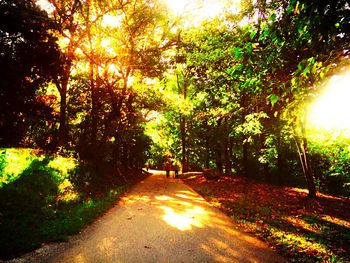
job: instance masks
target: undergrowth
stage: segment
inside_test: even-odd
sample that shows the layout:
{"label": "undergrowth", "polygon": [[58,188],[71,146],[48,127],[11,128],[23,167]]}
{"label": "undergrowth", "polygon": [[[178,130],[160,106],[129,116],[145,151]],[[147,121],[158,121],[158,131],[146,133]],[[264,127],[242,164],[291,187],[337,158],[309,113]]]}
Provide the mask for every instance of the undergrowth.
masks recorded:
{"label": "undergrowth", "polygon": [[[0,259],[9,259],[30,251],[39,247],[44,243],[56,241],[66,241],[68,237],[81,231],[83,227],[90,223],[114,204],[118,198],[127,188],[126,184],[122,185],[111,185],[107,191],[96,194],[90,194],[89,191],[85,192],[74,185],[77,180],[80,163],[75,157],[55,155],[47,156],[30,149],[0,149]],[[78,182],[83,185],[89,182]]]}

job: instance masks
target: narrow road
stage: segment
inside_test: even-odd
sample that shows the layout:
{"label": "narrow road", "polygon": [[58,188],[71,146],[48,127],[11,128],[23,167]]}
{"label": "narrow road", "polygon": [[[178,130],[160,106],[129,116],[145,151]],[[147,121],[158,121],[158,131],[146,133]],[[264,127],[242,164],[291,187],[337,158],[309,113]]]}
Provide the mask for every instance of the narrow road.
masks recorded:
{"label": "narrow road", "polygon": [[134,263],[143,262],[225,262],[285,262],[285,260],[273,252],[262,242],[255,238],[240,231],[230,218],[211,206],[200,196],[180,180],[171,178],[166,179],[164,173],[155,173],[137,185],[111,210],[79,235],[71,240],[70,248],[52,261],[59,262],[128,262]]}

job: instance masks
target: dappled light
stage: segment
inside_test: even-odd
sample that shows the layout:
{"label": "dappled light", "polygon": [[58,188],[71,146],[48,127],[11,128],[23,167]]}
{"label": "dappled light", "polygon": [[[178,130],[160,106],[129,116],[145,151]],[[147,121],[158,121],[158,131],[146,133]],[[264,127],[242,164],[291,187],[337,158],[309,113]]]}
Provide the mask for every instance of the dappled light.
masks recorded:
{"label": "dappled light", "polygon": [[168,196],[162,195],[164,196],[156,196],[155,198],[156,200],[165,201],[172,200],[174,199]]}
{"label": "dappled light", "polygon": [[346,227],[346,228],[350,229],[350,221],[348,220],[344,220],[333,216],[325,215],[326,216],[322,216],[322,220],[324,220],[330,223],[335,224],[342,227]]}
{"label": "dappled light", "polygon": [[294,233],[277,229],[270,229],[272,237],[287,245],[291,244],[289,245],[292,247],[299,247],[299,249],[297,250],[304,251],[311,251],[311,253],[319,253],[326,254],[330,252],[330,251],[326,246],[316,242],[311,241],[298,234],[294,234]]}
{"label": "dappled light", "polygon": [[78,201],[80,197],[78,192],[74,187],[71,182],[67,179],[64,179],[58,186],[58,195],[56,199],[56,201],[70,202],[71,201]]}
{"label": "dappled light", "polygon": [[127,197],[123,197],[122,200],[124,202],[129,203],[144,202],[148,202],[150,201],[150,197],[145,195],[128,195]]}
{"label": "dappled light", "polygon": [[[182,231],[187,230],[191,230],[193,226],[194,227],[204,228],[204,223],[208,220],[208,216],[204,209],[200,207],[186,208],[187,209],[180,211],[182,212],[178,212],[173,208],[166,206],[160,206],[158,207],[164,211],[164,215],[162,217],[163,220],[171,226],[172,226]],[[179,206],[182,203],[178,203]]]}
{"label": "dappled light", "polygon": [[307,190],[298,188],[279,187],[246,180],[242,178],[221,178],[222,182],[203,180],[202,175],[194,179],[188,178],[187,182],[205,197],[210,200],[211,204],[223,210],[228,214],[245,229],[269,240],[273,240],[273,244],[279,247],[289,258],[306,259],[312,257],[328,259],[335,258],[340,260],[350,254],[347,244],[350,231],[349,210],[349,200],[320,193],[316,199],[307,199]]}
{"label": "dappled light", "polygon": [[[109,228],[108,235],[98,241],[88,240],[88,244],[98,243],[96,254],[103,254],[109,261],[117,256],[123,259],[122,251],[138,248],[138,252],[134,252],[133,257],[138,260],[141,255],[143,260],[154,254],[154,248],[158,249],[156,254],[162,257],[169,251],[176,254],[179,261],[183,260],[182,254],[199,254],[201,259],[193,260],[204,262],[208,261],[223,262],[233,262],[247,259],[255,261],[255,253],[259,254],[266,249],[266,245],[258,241],[253,237],[239,232],[226,216],[213,209],[205,200],[180,181],[172,178],[166,179],[163,171],[154,171],[153,175],[136,186],[128,196],[122,198],[120,202],[119,213],[113,214],[107,221],[120,223]],[[129,243],[124,240],[124,231],[128,232],[127,236],[133,236],[133,242]],[[89,252],[77,256],[89,260],[93,255]],[[116,247],[124,248],[112,253],[108,251]],[[146,244],[142,242],[143,235],[148,240]],[[173,258],[165,261],[174,262]],[[174,247],[168,246],[174,242]],[[178,249],[184,251],[179,254]],[[187,256],[187,260],[192,258]],[[143,225],[141,229],[139,224]]]}
{"label": "dappled light", "polygon": [[289,223],[297,228],[301,228],[311,232],[320,234],[321,232],[321,230],[311,225],[303,219],[291,216],[288,216],[282,219],[288,223]]}
{"label": "dappled light", "polygon": [[164,196],[156,196],[155,199],[162,201],[167,201],[166,205],[159,205],[158,207],[163,210],[164,214],[162,218],[166,223],[182,231],[186,230],[190,230],[194,227],[202,228],[211,224],[210,213],[200,206],[199,202],[203,202],[203,199],[196,196],[191,195],[190,191],[183,191],[183,193],[176,193],[174,197]]}
{"label": "dappled light", "polygon": [[238,227],[255,234],[293,262],[342,262],[350,257],[350,144],[350,8],[348,0],[284,0],[107,0],[0,0],[0,261],[9,259],[53,241],[67,241],[69,236],[79,232],[114,205],[101,222],[102,228],[96,232],[92,223],[91,238],[83,233],[85,254],[76,247],[71,250],[76,262],[220,262],[262,261],[258,255],[266,253],[266,245],[239,231]]}

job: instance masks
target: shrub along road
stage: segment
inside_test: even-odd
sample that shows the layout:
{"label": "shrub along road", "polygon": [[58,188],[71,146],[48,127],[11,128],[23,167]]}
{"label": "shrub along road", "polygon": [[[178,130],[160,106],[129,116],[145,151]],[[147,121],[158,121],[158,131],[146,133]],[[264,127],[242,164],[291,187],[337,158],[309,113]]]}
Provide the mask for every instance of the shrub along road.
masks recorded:
{"label": "shrub along road", "polygon": [[267,247],[268,246],[251,235],[241,232],[231,219],[215,208],[211,207],[205,200],[180,180],[171,178],[166,179],[164,173],[154,171],[153,175],[140,182],[125,195],[116,206],[80,234],[71,238],[69,242],[64,245],[65,250],[54,253],[49,252],[32,254],[32,260],[38,262],[42,261],[57,262],[284,262],[285,260]]}

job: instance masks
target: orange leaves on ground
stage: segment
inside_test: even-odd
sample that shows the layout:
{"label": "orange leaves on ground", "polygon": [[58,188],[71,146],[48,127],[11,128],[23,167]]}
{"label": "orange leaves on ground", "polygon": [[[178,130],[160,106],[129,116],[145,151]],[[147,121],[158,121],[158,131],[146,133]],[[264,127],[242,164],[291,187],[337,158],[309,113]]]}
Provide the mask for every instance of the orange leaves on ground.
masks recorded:
{"label": "orange leaves on ground", "polygon": [[200,175],[186,180],[186,182],[194,188],[215,206],[221,209],[229,215],[247,231],[252,232],[269,242],[271,246],[275,248],[290,259],[298,261],[323,262],[342,262],[350,257],[350,247],[346,244],[350,244],[350,200],[323,194],[319,194],[316,199],[308,199],[306,189],[276,186],[258,182],[239,177],[223,177],[216,181],[209,181]]}

